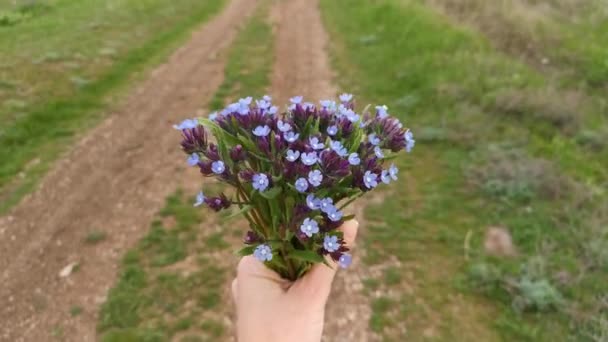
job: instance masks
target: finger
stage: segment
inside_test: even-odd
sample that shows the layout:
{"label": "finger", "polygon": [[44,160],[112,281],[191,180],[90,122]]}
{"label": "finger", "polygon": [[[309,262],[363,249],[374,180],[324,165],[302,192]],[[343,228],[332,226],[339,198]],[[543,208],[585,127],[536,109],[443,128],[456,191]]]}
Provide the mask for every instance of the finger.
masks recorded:
{"label": "finger", "polygon": [[237,290],[238,282],[236,277],[232,282],[231,287],[231,289],[233,300],[236,304],[238,299],[237,296],[238,292]]}
{"label": "finger", "polygon": [[[333,260],[328,260],[331,266],[331,268],[324,264],[315,264],[305,276],[294,284],[290,290],[290,292],[294,292],[306,298],[315,298],[321,303],[325,303],[331,290],[331,285],[337,270],[338,266]],[[348,247],[352,247],[354,244],[358,229],[358,223],[355,219],[344,223],[339,229],[343,232],[345,242]]]}
{"label": "finger", "polygon": [[281,276],[266,266],[261,262],[252,256],[245,256],[240,260],[237,270],[237,283],[236,288],[237,296],[247,296],[264,297],[263,291],[266,295],[270,295],[283,292],[289,282],[281,277]]}

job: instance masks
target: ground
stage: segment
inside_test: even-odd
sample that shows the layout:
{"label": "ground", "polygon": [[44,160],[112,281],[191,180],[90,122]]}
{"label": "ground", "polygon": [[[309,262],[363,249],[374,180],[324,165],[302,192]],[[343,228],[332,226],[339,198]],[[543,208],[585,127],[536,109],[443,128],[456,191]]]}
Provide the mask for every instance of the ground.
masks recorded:
{"label": "ground", "polygon": [[[418,146],[398,164],[402,172],[396,185],[352,206],[361,224],[353,268],[339,273],[328,305],[324,341],[368,341],[437,340],[441,341],[564,340],[608,340],[608,255],[606,172],[608,123],[604,95],[608,85],[606,10],[599,2],[555,1],[544,5],[523,0],[497,6],[481,1],[345,0],[238,0],[209,2],[196,13],[155,0],[130,4],[124,11],[135,15],[108,19],[114,7],[97,8],[94,1],[73,5],[58,0],[13,11],[11,6],[0,5],[0,35],[31,34],[32,40],[53,20],[53,10],[66,12],[66,23],[94,31],[107,26],[102,39],[82,44],[96,53],[87,69],[80,69],[79,42],[68,24],[54,26],[56,39],[29,46],[19,55],[12,40],[2,43],[11,54],[0,58],[0,120],[8,129],[0,129],[0,154],[6,162],[0,171],[0,257],[1,281],[0,340],[13,341],[165,341],[232,340],[233,310],[228,288],[238,259],[230,252],[238,246],[245,224],[190,207],[192,196],[201,185],[211,189],[220,185],[201,180],[197,171],[185,167],[172,124],[188,116],[203,116],[240,96],[271,94],[278,103],[298,94],[314,101],[345,91],[356,93],[359,104],[384,103],[414,130]],[[130,29],[138,33],[142,48],[122,34]],[[98,13],[96,25],[72,13]],[[177,19],[155,26],[170,11]],[[158,40],[151,33],[174,26]],[[30,52],[42,58],[31,61],[23,56]],[[53,43],[67,48],[61,54]]]}

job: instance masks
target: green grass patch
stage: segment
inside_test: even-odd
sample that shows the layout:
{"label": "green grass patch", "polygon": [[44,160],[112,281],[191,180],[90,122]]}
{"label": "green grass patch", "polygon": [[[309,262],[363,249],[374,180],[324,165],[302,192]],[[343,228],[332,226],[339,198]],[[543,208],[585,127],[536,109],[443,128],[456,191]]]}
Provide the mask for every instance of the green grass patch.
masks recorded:
{"label": "green grass patch", "polygon": [[[179,333],[185,333],[179,341],[199,341],[222,340],[228,331],[222,321],[226,309],[222,302],[228,274],[222,263],[214,259],[213,253],[229,249],[229,231],[224,226],[222,232],[209,231],[215,225],[205,220],[202,215],[215,215],[207,210],[192,207],[192,198],[179,191],[167,198],[165,206],[159,212],[158,216],[151,224],[150,230],[137,246],[124,255],[118,282],[110,292],[107,302],[102,306],[98,326],[102,341],[169,341]],[[267,21],[267,17],[270,1],[264,1],[243,29],[230,49],[226,71],[232,78],[225,81],[223,87],[214,98],[221,104],[230,97],[261,94],[270,82],[266,75],[272,63],[272,56],[264,49],[257,48],[273,40],[271,27]],[[221,185],[211,183],[206,185],[206,192],[220,191]]]}
{"label": "green grass patch", "polygon": [[[538,100],[552,84],[544,75],[498,51],[478,32],[456,26],[444,17],[416,2],[391,0],[373,1],[325,0],[321,2],[326,25],[332,37],[332,57],[344,89],[361,95],[358,103],[384,103],[411,128],[419,141],[413,153],[397,161],[402,171],[399,181],[390,189],[381,205],[372,205],[365,211],[369,224],[363,240],[367,264],[381,264],[391,257],[398,258],[400,266],[389,269],[368,287],[395,292],[396,310],[375,310],[370,326],[388,340],[431,338],[438,340],[503,340],[536,341],[562,340],[566,335],[578,340],[591,339],[582,327],[589,323],[597,336],[606,322],[605,305],[601,304],[608,293],[608,270],[603,265],[598,246],[605,246],[606,226],[606,192],[601,190],[608,182],[605,166],[608,156],[605,150],[588,148],[578,142],[572,123],[578,113],[551,106],[546,99]],[[511,233],[518,256],[511,258],[491,257],[483,248],[485,228],[496,225],[506,226]],[[577,121],[586,129],[593,123],[603,126],[606,121],[592,114]],[[567,89],[558,89],[551,99],[560,102]],[[407,335],[398,328],[406,325]]]}
{"label": "green grass patch", "polygon": [[107,238],[107,233],[103,231],[95,230],[93,230],[87,234],[84,240],[85,243],[90,244],[95,244],[99,243],[103,241]]}
{"label": "green grass patch", "polygon": [[[169,2],[154,0],[137,1],[131,0],[109,3],[90,0],[76,1],[41,1],[49,8],[35,12],[32,17],[16,25],[0,27],[0,71],[5,85],[0,90],[0,157],[4,161],[0,165],[0,211],[5,210],[20,199],[35,183],[75,134],[95,123],[111,98],[127,88],[135,73],[161,61],[185,37],[187,32],[216,13],[223,4],[222,0]],[[24,177],[14,179],[18,173]]]}
{"label": "green grass patch", "polygon": [[228,101],[247,96],[261,97],[270,84],[270,76],[274,58],[272,51],[274,43],[272,29],[267,14],[271,1],[264,1],[259,7],[247,26],[238,36],[230,50],[224,72],[224,80],[214,95],[209,105],[212,110],[218,110],[224,108]]}

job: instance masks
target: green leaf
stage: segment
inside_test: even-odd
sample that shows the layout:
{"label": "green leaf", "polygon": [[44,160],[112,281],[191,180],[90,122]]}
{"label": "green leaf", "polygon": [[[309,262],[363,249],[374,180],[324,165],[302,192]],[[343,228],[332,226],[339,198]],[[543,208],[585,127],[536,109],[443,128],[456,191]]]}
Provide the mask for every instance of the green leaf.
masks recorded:
{"label": "green leaf", "polygon": [[232,213],[224,219],[227,221],[230,220],[238,216],[246,213],[252,209],[254,207],[250,205],[244,205],[243,207],[236,211]]}
{"label": "green leaf", "polygon": [[254,250],[255,250],[256,246],[247,246],[243,248],[234,253],[240,256],[247,256],[253,254]]}
{"label": "green leaf", "polygon": [[277,186],[278,187],[274,187],[269,190],[262,192],[260,192],[260,195],[265,198],[271,200],[275,198],[282,192],[282,188]]}
{"label": "green leaf", "polygon": [[298,260],[312,262],[319,263],[324,261],[324,260],[323,256],[322,256],[317,253],[313,251],[301,250],[294,250],[290,251],[288,256],[294,258]]}

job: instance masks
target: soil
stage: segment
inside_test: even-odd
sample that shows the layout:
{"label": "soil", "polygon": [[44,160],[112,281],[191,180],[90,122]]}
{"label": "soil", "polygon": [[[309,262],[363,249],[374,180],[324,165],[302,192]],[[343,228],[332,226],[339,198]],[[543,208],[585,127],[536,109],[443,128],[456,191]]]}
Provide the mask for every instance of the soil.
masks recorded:
{"label": "soil", "polygon": [[[336,97],[338,91],[332,81],[334,77],[330,65],[328,55],[328,37],[323,25],[317,1],[303,0],[278,1],[271,14],[276,27],[275,64],[272,82],[272,93],[282,104],[294,95],[303,95],[305,101],[316,102],[323,99]],[[361,264],[361,255],[355,249],[353,263],[348,270],[338,272],[326,310],[324,341],[366,341],[375,340],[369,332],[368,323],[371,312],[368,299],[362,292],[365,272]],[[357,207],[353,208],[360,222],[359,235],[363,232],[365,224],[362,220],[364,203],[357,200]]]}
{"label": "soil", "polygon": [[[177,147],[178,134],[170,125],[188,116],[205,115],[204,106],[222,81],[225,59],[224,53],[236,35],[239,26],[255,7],[256,0],[232,0],[224,11],[192,35],[191,39],[172,55],[166,63],[155,70],[102,124],[88,132],[48,173],[35,193],[27,197],[7,215],[0,218],[0,268],[2,272],[0,294],[0,341],[46,341],[56,339],[70,341],[94,341],[99,305],[104,302],[109,288],[114,284],[121,255],[145,234],[154,215],[163,205],[165,197],[179,187],[190,189],[199,178],[195,170],[179,166],[183,156]],[[310,102],[337,95],[327,54],[328,38],[322,23],[317,0],[284,0],[275,2],[271,12],[276,37],[275,62],[270,92],[277,103],[285,103],[290,96],[302,95]],[[324,341],[370,341],[378,339],[368,332],[369,301],[362,291],[366,271],[360,264],[360,256],[355,249],[353,267],[338,273],[327,309]],[[106,239],[93,245],[84,241],[90,231],[105,232]],[[73,307],[82,307],[82,313],[73,317],[70,312]],[[354,209],[361,219],[363,202]],[[71,272],[66,276],[65,268],[72,263]],[[360,232],[365,228],[362,221]]]}
{"label": "soil", "polygon": [[[116,278],[117,266],[123,253],[145,233],[154,214],[163,205],[165,197],[188,179],[199,179],[184,167],[176,166],[183,157],[177,145],[180,137],[171,125],[188,116],[193,116],[208,101],[222,81],[225,60],[223,53],[235,37],[239,25],[254,10],[257,0],[233,0],[222,12],[199,30],[143,83],[97,127],[88,132],[47,174],[36,191],[0,219],[0,303],[0,341],[48,341],[53,340],[94,341],[98,309]],[[104,241],[94,244],[83,242],[90,231],[104,231],[107,237]],[[77,263],[69,275],[61,277],[59,272],[72,263]],[[72,317],[70,308],[82,307],[82,313]]]}

